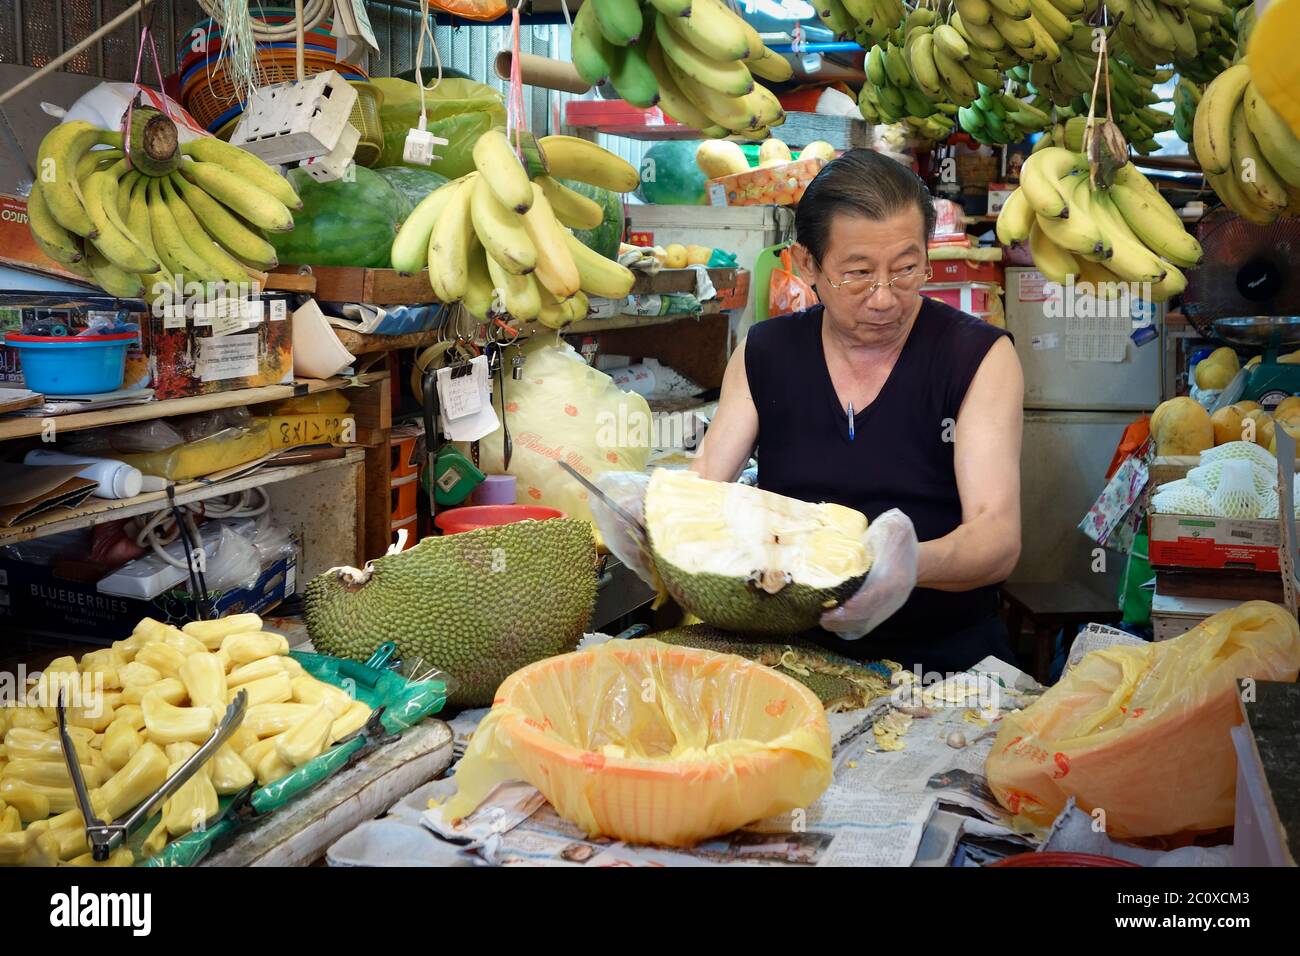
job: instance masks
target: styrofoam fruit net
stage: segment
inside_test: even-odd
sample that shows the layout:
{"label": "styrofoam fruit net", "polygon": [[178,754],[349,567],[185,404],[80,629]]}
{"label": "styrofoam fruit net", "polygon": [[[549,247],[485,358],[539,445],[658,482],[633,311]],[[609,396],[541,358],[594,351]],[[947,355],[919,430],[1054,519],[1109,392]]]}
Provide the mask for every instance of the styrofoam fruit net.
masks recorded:
{"label": "styrofoam fruit net", "polygon": [[1265,448],[1252,442],[1240,441],[1232,441],[1203,451],[1200,455],[1200,465],[1206,465],[1217,461],[1235,459],[1247,459],[1275,474],[1277,465],[1275,456]]}
{"label": "styrofoam fruit net", "polygon": [[1255,468],[1250,461],[1243,459],[1229,459],[1205,467],[1222,469],[1216,488],[1211,496],[1211,505],[1217,514],[1233,518],[1258,518],[1265,504],[1261,495],[1256,489]]}
{"label": "styrofoam fruit net", "polygon": [[1155,512],[1167,514],[1213,515],[1212,504],[1209,494],[1203,489],[1193,484],[1186,479],[1179,479],[1159,486],[1152,498],[1152,507]]}
{"label": "styrofoam fruit net", "polygon": [[1271,491],[1267,494],[1261,496],[1262,503],[1259,518],[1264,519],[1275,519],[1279,517],[1280,509],[1280,499],[1278,495],[1275,491]]}
{"label": "styrofoam fruit net", "polygon": [[1254,464],[1251,460],[1244,459],[1224,459],[1208,464],[1204,464],[1190,470],[1187,475],[1187,480],[1212,495],[1219,487],[1225,467],[1243,467],[1249,470],[1255,492],[1262,497],[1276,490],[1276,469],[1271,471]]}

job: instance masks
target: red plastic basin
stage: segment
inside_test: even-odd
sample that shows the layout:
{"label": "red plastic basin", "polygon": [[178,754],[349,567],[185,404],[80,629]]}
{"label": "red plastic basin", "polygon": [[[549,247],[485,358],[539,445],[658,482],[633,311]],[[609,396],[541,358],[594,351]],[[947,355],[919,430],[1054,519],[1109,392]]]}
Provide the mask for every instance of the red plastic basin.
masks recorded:
{"label": "red plastic basin", "polygon": [[553,508],[514,504],[458,507],[441,512],[435,517],[435,524],[447,534],[451,534],[498,526],[525,520],[544,520],[568,517],[565,513]]}

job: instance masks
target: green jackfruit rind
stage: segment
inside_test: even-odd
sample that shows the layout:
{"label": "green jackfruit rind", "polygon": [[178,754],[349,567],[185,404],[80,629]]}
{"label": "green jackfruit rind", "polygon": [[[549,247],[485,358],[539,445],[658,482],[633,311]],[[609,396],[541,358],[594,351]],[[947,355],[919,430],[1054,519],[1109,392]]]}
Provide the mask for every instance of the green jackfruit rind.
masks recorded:
{"label": "green jackfruit rind", "polygon": [[745,580],[714,574],[691,574],[675,566],[655,553],[656,569],[667,591],[682,607],[707,623],[735,632],[762,634],[791,634],[803,632],[817,626],[821,615],[851,597],[865,580],[865,574],[852,577],[831,588],[819,588],[793,583],[772,594],[749,586]]}
{"label": "green jackfruit rind", "polygon": [[[812,690],[827,711],[851,710],[863,707],[872,700],[890,693],[890,686],[881,676],[858,661],[831,652],[808,640],[791,635],[780,642],[746,640],[744,636],[724,631],[707,624],[697,624],[646,635],[665,643],[742,656],[778,670]],[[793,665],[794,669],[784,665],[783,661]]]}
{"label": "green jackfruit rind", "polygon": [[541,522],[522,522],[458,534],[427,538],[407,551],[374,560],[367,582],[351,589],[336,572],[327,572],[310,581],[304,590],[304,613],[309,634],[317,651],[358,660],[366,660],[380,643],[392,640],[404,658],[422,657],[426,665],[440,667],[458,682],[447,703],[455,708],[490,705],[500,683],[514,671],[542,659],[572,651],[589,626],[596,596],[596,551],[590,523],[571,519],[554,519]]}

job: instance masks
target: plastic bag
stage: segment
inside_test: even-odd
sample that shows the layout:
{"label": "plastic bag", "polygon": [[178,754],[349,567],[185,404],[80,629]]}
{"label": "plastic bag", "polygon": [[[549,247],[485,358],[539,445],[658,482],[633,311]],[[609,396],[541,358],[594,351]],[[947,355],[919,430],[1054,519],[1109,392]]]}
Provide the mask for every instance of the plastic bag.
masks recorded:
{"label": "plastic bag", "polygon": [[[592,521],[587,491],[556,464],[565,460],[591,481],[606,471],[644,471],[652,445],[652,421],[648,402],[635,392],[620,390],[608,375],[587,365],[569,344],[555,345],[549,336],[536,336],[521,348],[525,359],[522,380],[505,379],[505,424],[512,438],[512,455],[508,473],[516,476],[517,503],[553,507],[574,518]],[[486,473],[506,473],[502,454],[503,428],[499,428],[480,442],[480,468]],[[499,419],[502,415],[502,389],[494,389],[493,400]]]}
{"label": "plastic bag", "polygon": [[809,284],[795,273],[790,250],[786,248],[780,255],[782,268],[773,270],[770,277],[769,316],[783,315],[801,311],[817,304],[819,300],[815,291]]}
{"label": "plastic bag", "polygon": [[253,419],[247,427],[226,428],[199,440],[182,443],[156,452],[117,455],[120,459],[145,474],[164,478],[174,481],[184,481],[211,474],[253,461],[270,453],[270,432],[267,419]]}
{"label": "plastic bag", "polygon": [[[430,81],[426,86],[425,103],[428,132],[448,140],[450,144],[434,149],[439,156],[428,168],[452,180],[474,170],[472,148],[480,135],[495,126],[506,126],[506,116],[502,94],[490,87],[472,80],[444,77],[434,90]],[[403,150],[408,131],[417,127],[420,113],[420,94],[418,84],[394,78],[373,78],[370,82],[381,90],[383,96],[380,117],[383,133],[383,151],[377,165],[383,167],[404,165]]]}
{"label": "plastic bag", "polygon": [[1121,839],[1215,829],[1233,824],[1236,762],[1229,728],[1242,722],[1236,679],[1295,681],[1300,663],[1300,626],[1283,608],[1267,602],[1253,601],[1214,615],[1177,639],[1138,646],[1118,646],[1089,653],[1032,706],[1004,718],[986,765],[987,779],[999,802],[1031,826],[1048,827],[1072,795],[1087,812],[1102,811],[1107,833]]}
{"label": "plastic bag", "polygon": [[431,6],[444,11],[457,17],[480,21],[489,21],[498,19],[506,15],[508,11],[508,7],[506,3],[493,0],[431,0]]}
{"label": "plastic bag", "polygon": [[815,801],[832,781],[829,727],[821,704],[809,689],[776,671],[735,656],[667,645],[651,639],[612,640],[593,649],[544,660],[516,672],[501,685],[495,706],[481,722],[456,772],[457,795],[443,807],[444,820],[454,821],[470,814],[499,782],[520,778],[538,787],[559,814],[591,835],[605,835],[632,842],[685,846]]}

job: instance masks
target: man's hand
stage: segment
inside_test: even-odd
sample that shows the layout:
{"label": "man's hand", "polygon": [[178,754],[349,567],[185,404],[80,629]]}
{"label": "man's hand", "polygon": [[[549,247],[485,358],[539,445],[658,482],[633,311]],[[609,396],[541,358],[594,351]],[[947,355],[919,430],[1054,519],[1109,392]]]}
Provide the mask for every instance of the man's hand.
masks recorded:
{"label": "man's hand", "polygon": [[865,542],[872,564],[865,581],[854,596],[838,607],[824,613],[820,620],[821,626],[845,639],[857,640],[876,628],[900,609],[916,585],[919,546],[915,530],[910,519],[898,509],[890,509],[870,524],[865,536]]}

